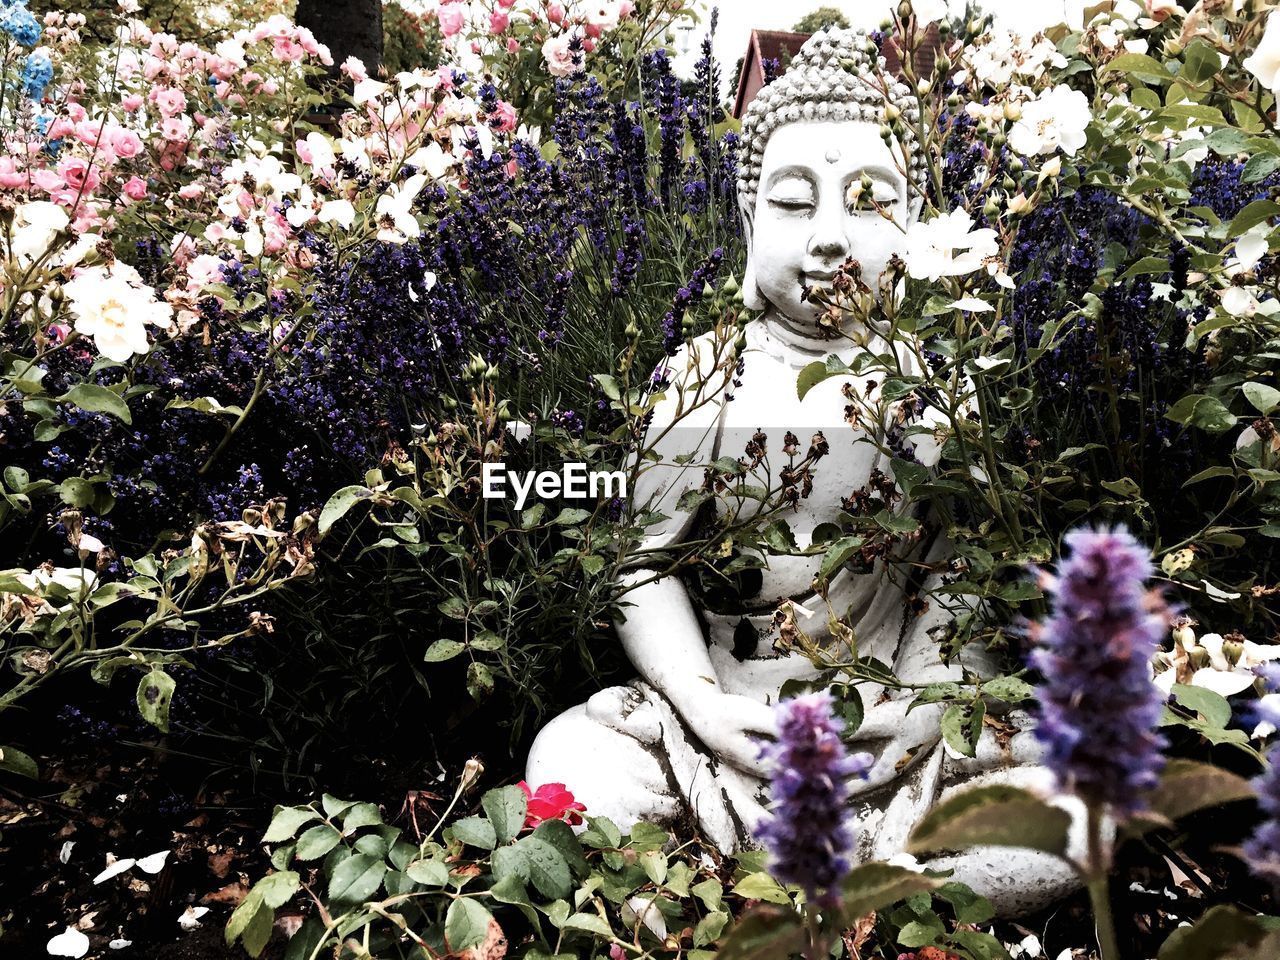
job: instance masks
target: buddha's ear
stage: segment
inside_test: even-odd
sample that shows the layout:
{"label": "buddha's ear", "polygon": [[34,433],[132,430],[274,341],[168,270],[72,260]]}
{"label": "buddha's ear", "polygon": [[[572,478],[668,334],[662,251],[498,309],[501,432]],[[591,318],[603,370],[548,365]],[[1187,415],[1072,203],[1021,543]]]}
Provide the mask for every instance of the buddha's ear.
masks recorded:
{"label": "buddha's ear", "polygon": [[744,206],[741,209],[742,228],[747,252],[747,256],[742,283],[743,302],[748,309],[757,310],[763,310],[766,305],[765,299],[759,288],[756,278],[753,249],[753,219],[754,211]]}

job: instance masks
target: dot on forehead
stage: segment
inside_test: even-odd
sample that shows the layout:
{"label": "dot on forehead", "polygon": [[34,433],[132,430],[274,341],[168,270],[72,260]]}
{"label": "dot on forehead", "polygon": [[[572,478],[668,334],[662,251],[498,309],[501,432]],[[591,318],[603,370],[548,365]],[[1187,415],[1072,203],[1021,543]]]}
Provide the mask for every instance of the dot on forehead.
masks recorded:
{"label": "dot on forehead", "polygon": [[827,150],[825,157],[826,161],[830,164],[836,164],[841,158],[841,153],[839,149],[833,147]]}

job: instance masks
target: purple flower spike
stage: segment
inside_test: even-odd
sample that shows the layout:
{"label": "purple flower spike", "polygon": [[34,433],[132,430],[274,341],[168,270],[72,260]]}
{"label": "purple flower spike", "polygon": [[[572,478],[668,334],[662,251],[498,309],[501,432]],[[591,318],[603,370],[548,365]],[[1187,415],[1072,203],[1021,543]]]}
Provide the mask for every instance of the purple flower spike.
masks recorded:
{"label": "purple flower spike", "polygon": [[1280,751],[1273,748],[1269,753],[1267,769],[1252,781],[1264,819],[1253,834],[1242,846],[1245,857],[1254,873],[1280,886]]}
{"label": "purple flower spike", "polygon": [[1163,763],[1163,740],[1156,732],[1165,697],[1150,679],[1150,664],[1169,626],[1171,614],[1158,592],[1146,590],[1145,583],[1153,573],[1149,552],[1123,528],[1073,531],[1065,539],[1070,555],[1059,563],[1057,577],[1046,577],[1054,613],[1035,630],[1040,647],[1032,655],[1032,665],[1044,674],[1036,736],[1047,748],[1046,765],[1055,772],[1061,785],[1091,804],[1107,805],[1113,814],[1123,817],[1143,808],[1143,794],[1156,785]]}
{"label": "purple flower spike", "polygon": [[802,886],[812,901],[833,901],[835,887],[851,868],[850,854],[854,845],[855,825],[849,805],[848,777],[865,776],[875,759],[866,753],[850,755],[841,738],[841,724],[832,714],[833,697],[824,691],[784,700],[776,707],[777,741],[764,747],[761,754],[771,767],[771,813],[756,829],[756,836],[770,853],[772,874],[781,881]]}

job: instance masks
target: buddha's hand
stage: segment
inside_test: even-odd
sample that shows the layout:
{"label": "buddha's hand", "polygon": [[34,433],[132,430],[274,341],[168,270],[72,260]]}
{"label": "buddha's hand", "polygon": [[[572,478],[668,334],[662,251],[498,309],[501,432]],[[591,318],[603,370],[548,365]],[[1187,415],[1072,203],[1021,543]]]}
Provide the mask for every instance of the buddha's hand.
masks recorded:
{"label": "buddha's hand", "polygon": [[856,795],[879,787],[897,778],[905,767],[919,759],[925,747],[939,740],[942,705],[927,705],[908,711],[910,697],[876,704],[867,710],[862,724],[849,740],[851,750],[870,752],[875,759],[866,779],[852,779],[849,784],[851,792]]}
{"label": "buddha's hand", "polygon": [[764,766],[759,756],[763,738],[773,736],[776,727],[773,710],[765,704],[744,696],[712,692],[706,692],[679,712],[693,732],[714,755],[742,771],[760,777],[766,776]]}

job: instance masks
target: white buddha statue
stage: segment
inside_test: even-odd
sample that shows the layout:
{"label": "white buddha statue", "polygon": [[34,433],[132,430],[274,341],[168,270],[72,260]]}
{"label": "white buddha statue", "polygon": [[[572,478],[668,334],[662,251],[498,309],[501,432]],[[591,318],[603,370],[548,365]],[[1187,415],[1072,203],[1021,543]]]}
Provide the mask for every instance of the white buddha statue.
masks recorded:
{"label": "white buddha statue", "polygon": [[[849,427],[842,388],[874,389],[871,376],[830,378],[797,399],[796,378],[802,368],[833,353],[850,363],[862,346],[818,328],[819,311],[803,295],[804,287],[828,288],[840,266],[853,257],[873,291],[919,207],[902,169],[912,170],[914,143],[886,143],[880,133],[887,101],[902,111],[905,129],[912,130],[919,110],[908,88],[890,78],[884,90],[864,33],[833,30],[812,36],[784,75],[763,90],[744,118],[739,197],[749,252],[743,285],[746,305],[763,312],[746,326],[739,385],[733,386],[711,335],[694,339],[668,360],[669,383],[649,431],[662,462],[644,472],[632,493],[638,510],[647,506],[671,518],[647,530],[646,548],[663,548],[689,536],[695,517],[676,506],[682,495],[703,485],[704,467],[719,456],[739,457],[753,436],[762,432],[776,475],[787,431],[805,439],[822,430],[830,449],[812,470],[812,490],[784,514],[800,548],[808,546],[818,525],[836,522],[845,497],[867,484],[875,471],[893,477],[882,440]],[[901,681],[918,684],[961,678],[961,663],[943,664],[929,630],[947,619],[936,603],[920,616],[908,602],[902,577],[877,557],[867,573],[846,568],[831,577],[825,599],[814,592],[821,555],[767,555],[760,589],[727,615],[704,608],[681,579],[635,566],[624,575],[626,617],[616,630],[640,677],[630,685],[606,689],[549,722],[529,751],[526,779],[531,783],[563,782],[592,814],[608,816],[625,829],[641,819],[694,829],[726,854],[748,845],[766,793],[758,739],[772,729],[772,709],[786,680],[819,675],[809,658],[775,649],[768,629],[780,602],[790,600],[815,613],[798,624],[816,643],[833,645],[827,613],[833,611],[857,638],[858,654],[890,664]],[[942,744],[937,705],[907,711],[914,693],[863,683],[858,688],[866,709],[852,746],[878,757],[868,780],[856,783],[864,859],[886,859],[901,851],[911,829],[928,808],[947,792],[989,781],[1048,787],[1051,775],[1034,764],[1038,749],[1027,730],[1001,745],[991,729],[982,734],[975,759],[959,756]],[[929,867],[949,868],[1008,915],[1038,909],[1075,888],[1073,874],[1062,862],[1032,851],[980,848],[929,862]],[[870,179],[872,197],[893,219],[849,201],[850,185]],[[860,342],[888,349],[864,331]],[[984,664],[960,657],[979,673]]]}

